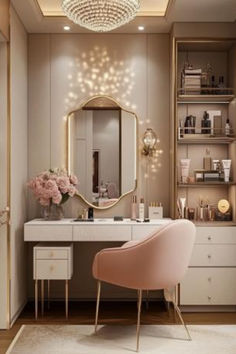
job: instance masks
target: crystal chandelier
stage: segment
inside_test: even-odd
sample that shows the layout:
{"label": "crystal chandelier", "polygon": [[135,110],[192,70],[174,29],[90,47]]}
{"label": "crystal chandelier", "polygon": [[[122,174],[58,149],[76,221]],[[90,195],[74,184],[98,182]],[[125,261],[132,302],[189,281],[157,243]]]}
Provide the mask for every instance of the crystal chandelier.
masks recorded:
{"label": "crystal chandelier", "polygon": [[90,30],[98,32],[105,32],[110,31],[123,25],[131,21],[136,15],[140,7],[140,0],[62,0],[62,8],[67,17],[75,23]]}

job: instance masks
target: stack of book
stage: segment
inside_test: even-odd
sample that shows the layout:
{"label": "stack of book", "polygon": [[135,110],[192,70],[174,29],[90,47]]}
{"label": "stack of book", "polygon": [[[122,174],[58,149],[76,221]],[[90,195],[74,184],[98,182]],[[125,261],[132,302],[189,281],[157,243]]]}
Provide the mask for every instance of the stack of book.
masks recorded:
{"label": "stack of book", "polygon": [[182,76],[182,87],[185,94],[201,94],[201,83],[202,69],[184,69]]}

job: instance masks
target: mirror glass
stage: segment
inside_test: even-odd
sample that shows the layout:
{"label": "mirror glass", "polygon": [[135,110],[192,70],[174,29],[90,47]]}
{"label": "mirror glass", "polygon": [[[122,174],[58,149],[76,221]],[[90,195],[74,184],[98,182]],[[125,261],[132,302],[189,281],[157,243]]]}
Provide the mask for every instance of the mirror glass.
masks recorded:
{"label": "mirror glass", "polygon": [[88,102],[79,109],[69,114],[68,126],[68,170],[79,178],[79,196],[90,205],[96,208],[107,208],[116,204],[121,197],[134,191],[136,187],[137,153],[137,118],[135,114],[123,109],[113,99],[106,97],[97,97]]}

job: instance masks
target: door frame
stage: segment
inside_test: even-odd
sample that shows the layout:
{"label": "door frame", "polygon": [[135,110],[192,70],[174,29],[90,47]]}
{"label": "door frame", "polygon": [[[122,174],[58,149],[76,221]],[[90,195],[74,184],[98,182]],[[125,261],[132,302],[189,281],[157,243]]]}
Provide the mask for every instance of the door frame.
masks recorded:
{"label": "door frame", "polygon": [[4,249],[2,251],[5,256],[0,258],[0,270],[3,269],[3,273],[1,275],[4,283],[2,288],[4,291],[0,295],[0,303],[5,304],[4,309],[0,309],[0,316],[3,316],[3,319],[0,319],[0,329],[9,329],[11,325],[11,317],[10,310],[11,306],[10,301],[11,280],[10,237],[10,190],[11,192],[10,183],[11,149],[11,123],[10,100],[10,47],[9,42],[0,42],[0,80],[0,89],[3,96],[2,101],[4,102],[2,110],[0,113],[4,130],[3,134],[7,134],[3,143],[2,157],[5,155],[4,167],[7,169],[4,177],[3,188],[5,183],[6,191],[1,208],[3,212],[0,218],[0,224],[2,221],[4,225],[0,225],[1,229],[1,233],[0,236],[3,237],[1,244]]}

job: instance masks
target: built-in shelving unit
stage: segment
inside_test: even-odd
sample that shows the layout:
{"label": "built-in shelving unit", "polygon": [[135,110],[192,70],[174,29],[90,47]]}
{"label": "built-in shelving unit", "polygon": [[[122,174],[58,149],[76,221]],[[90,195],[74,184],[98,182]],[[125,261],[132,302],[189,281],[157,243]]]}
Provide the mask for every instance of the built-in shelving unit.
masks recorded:
{"label": "built-in shelving unit", "polygon": [[[188,270],[183,280],[180,284],[178,295],[182,310],[193,311],[196,306],[202,306],[196,311],[209,311],[209,306],[218,305],[233,305],[235,310],[236,298],[236,291],[235,282],[231,282],[236,276],[236,265],[234,249],[236,249],[236,105],[235,95],[236,91],[236,40],[204,40],[200,39],[192,40],[184,40],[176,39],[173,48],[175,63],[175,69],[172,74],[172,90],[174,103],[172,113],[172,138],[171,153],[173,170],[171,176],[171,187],[173,184],[172,199],[173,203],[172,214],[173,218],[188,217],[196,226],[196,240]],[[224,173],[221,168],[217,170],[220,161],[231,159],[231,170],[229,182],[224,182]],[[189,178],[181,178],[180,159],[190,159]],[[229,201],[231,209],[225,214],[219,211],[218,202],[223,199]],[[230,122],[230,128],[225,126],[228,118]],[[186,200],[186,208],[181,208]],[[221,206],[228,203],[220,202]],[[208,158],[203,161],[204,157]]]}
{"label": "built-in shelving unit", "polygon": [[[177,40],[176,45],[175,101],[174,118],[173,126],[175,126],[174,157],[175,168],[173,172],[175,187],[173,201],[175,205],[174,217],[180,217],[176,205],[179,198],[184,196],[188,207],[195,210],[195,218],[194,222],[199,225],[223,225],[223,221],[198,221],[198,217],[199,199],[204,200],[213,208],[217,208],[218,201],[222,199],[226,199],[230,202],[232,213],[232,222],[227,221],[225,225],[236,225],[236,137],[234,133],[236,130],[236,104],[235,93],[236,73],[235,62],[236,42],[232,40],[211,41],[209,40]],[[219,160],[232,159],[230,182],[225,182],[220,179],[215,181],[199,182],[193,182],[195,171],[203,169],[203,158],[208,154],[212,159]],[[187,64],[191,64],[194,71],[200,69],[204,72],[206,67],[210,67],[210,81],[214,79],[217,85],[220,76],[224,78],[224,87],[215,87],[205,86],[189,88],[183,85],[187,71],[183,71]],[[215,120],[217,126],[213,133],[209,130],[209,134],[204,134],[202,123],[204,112],[213,110],[220,111],[221,115]],[[181,179],[180,164],[180,159],[190,159],[190,171],[191,183],[182,183]],[[195,116],[196,125],[193,130],[188,130],[183,123],[187,116]],[[226,119],[229,119],[231,127],[230,134],[226,134],[225,129]],[[194,75],[190,71],[190,76],[195,79]]]}

